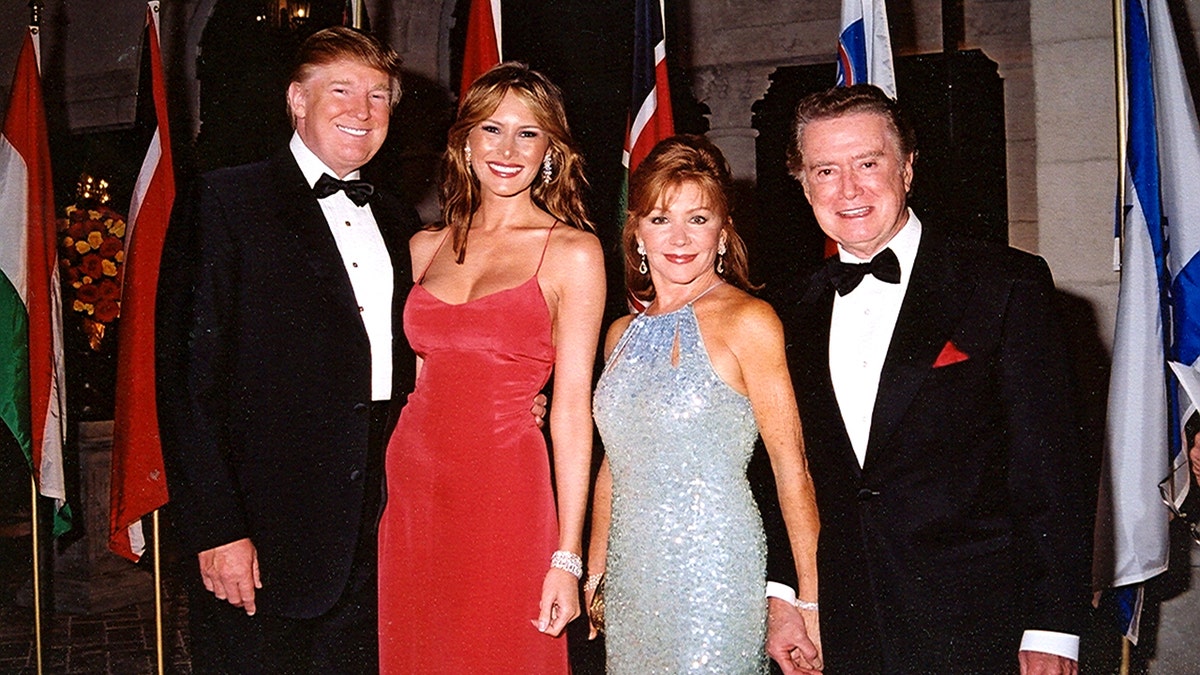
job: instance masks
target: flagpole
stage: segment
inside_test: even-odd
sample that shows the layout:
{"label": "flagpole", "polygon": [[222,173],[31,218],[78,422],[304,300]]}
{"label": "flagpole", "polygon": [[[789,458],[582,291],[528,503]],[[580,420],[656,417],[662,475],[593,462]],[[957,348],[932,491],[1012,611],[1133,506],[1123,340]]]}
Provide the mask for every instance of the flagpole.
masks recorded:
{"label": "flagpole", "polygon": [[[31,552],[33,579],[32,598],[33,602],[36,670],[37,675],[43,675],[43,648],[42,629],[40,555],[40,540],[39,536],[40,522],[38,503],[39,492],[35,474],[31,471],[30,475],[31,495]],[[40,30],[40,16],[43,4],[40,0],[31,0],[28,4],[30,15],[29,30],[36,35]]]}
{"label": "flagpole", "polygon": [[[1121,244],[1124,232],[1124,214],[1126,201],[1128,116],[1128,97],[1127,58],[1125,41],[1126,25],[1123,0],[1113,0],[1114,32],[1115,86],[1117,115],[1118,195],[1116,219],[1119,224],[1113,246],[1113,270],[1119,272],[1121,265]],[[1119,675],[1129,675],[1131,663],[1131,642],[1124,633],[1121,637],[1121,660],[1119,668]]]}
{"label": "flagpole", "polygon": [[38,486],[32,472],[30,476],[31,492],[31,543],[33,582],[32,597],[33,603],[36,663],[36,673],[41,675],[43,671],[43,649],[41,615],[41,592],[39,538]]}
{"label": "flagpole", "polygon": [[155,596],[155,614],[157,670],[158,675],[164,675],[164,646],[163,623],[162,582],[160,559],[161,552],[159,534],[159,509],[154,509],[152,516],[153,546],[153,565]]}
{"label": "flagpole", "polygon": [[1115,85],[1117,117],[1118,190],[1117,221],[1120,225],[1113,243],[1113,271],[1119,271],[1121,264],[1121,244],[1124,232],[1124,210],[1127,199],[1126,188],[1127,175],[1128,97],[1127,57],[1125,40],[1126,24],[1123,0],[1113,0],[1114,24],[1114,51],[1116,80]]}

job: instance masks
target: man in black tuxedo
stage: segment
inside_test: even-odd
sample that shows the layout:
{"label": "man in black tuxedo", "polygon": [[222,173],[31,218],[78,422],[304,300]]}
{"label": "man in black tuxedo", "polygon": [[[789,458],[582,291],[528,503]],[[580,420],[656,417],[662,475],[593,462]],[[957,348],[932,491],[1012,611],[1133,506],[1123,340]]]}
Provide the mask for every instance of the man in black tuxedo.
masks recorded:
{"label": "man in black tuxedo", "polygon": [[185,548],[198,556],[199,572],[190,592],[191,653],[197,672],[377,672],[376,527],[382,500],[382,458],[392,416],[414,381],[415,359],[401,331],[400,310],[412,282],[407,240],[418,224],[414,211],[359,179],[359,168],[375,155],[387,135],[390,114],[401,93],[398,56],[370,36],[340,27],[319,31],[304,43],[286,97],[295,132],[288,146],[266,161],[207,173],[175,206],[162,261],[157,307],[158,406],[173,520]]}
{"label": "man in black tuxedo", "polygon": [[[1071,366],[1064,351],[1050,272],[1043,259],[1002,246],[948,238],[923,225],[907,205],[916,138],[891,99],[873,86],[859,85],[809,95],[798,107],[788,168],[802,184],[822,230],[838,244],[838,254],[777,307],[788,331],[789,358],[821,520],[818,557],[820,624],[826,673],[999,674],[1077,674],[1078,640],[1088,613],[1093,505],[1087,500],[1085,456],[1077,446],[1071,388]],[[772,597],[768,649],[787,673],[802,665],[803,620],[788,602]],[[782,579],[788,568],[786,534],[771,536],[771,575]]]}

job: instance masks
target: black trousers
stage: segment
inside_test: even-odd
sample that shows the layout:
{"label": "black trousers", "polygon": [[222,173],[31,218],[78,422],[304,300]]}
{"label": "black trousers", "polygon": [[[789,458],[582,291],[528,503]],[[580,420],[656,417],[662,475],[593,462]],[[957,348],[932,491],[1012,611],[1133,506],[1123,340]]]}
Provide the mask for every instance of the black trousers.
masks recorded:
{"label": "black trousers", "polygon": [[297,675],[378,674],[377,553],[377,525],[383,494],[383,454],[387,444],[386,427],[388,408],[386,401],[371,404],[368,472],[359,537],[349,579],[340,598],[326,614],[315,618],[301,619],[263,615],[247,616],[243,610],[218,599],[204,587],[196,563],[189,565],[191,572],[188,582],[190,643],[193,671],[198,674],[243,675]]}

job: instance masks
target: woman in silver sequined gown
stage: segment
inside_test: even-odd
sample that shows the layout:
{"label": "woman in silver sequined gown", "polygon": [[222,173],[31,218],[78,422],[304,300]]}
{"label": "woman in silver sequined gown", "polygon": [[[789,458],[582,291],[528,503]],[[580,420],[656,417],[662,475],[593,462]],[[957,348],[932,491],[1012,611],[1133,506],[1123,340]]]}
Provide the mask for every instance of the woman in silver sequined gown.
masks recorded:
{"label": "woman in silver sequined gown", "polygon": [[[799,420],[785,360],[781,324],[768,304],[749,295],[745,249],[729,218],[729,171],[720,151],[703,137],[675,136],[658,145],[631,176],[629,212],[623,237],[627,287],[647,308],[612,324],[606,343],[606,365],[593,397],[593,413],[607,452],[596,486],[588,576],[605,573],[605,628],[607,671],[610,675],[668,673],[766,673],[765,544],[761,520],[745,474],[756,437],[761,433],[770,454],[798,568],[801,598],[815,603],[817,514],[811,482],[803,456]],[[816,612],[805,617],[810,639],[819,646]]]}

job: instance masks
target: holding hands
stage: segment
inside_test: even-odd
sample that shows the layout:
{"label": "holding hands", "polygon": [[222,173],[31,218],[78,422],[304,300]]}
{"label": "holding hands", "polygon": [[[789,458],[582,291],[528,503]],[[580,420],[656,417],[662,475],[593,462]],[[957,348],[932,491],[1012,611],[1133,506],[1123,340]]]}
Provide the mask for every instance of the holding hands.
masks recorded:
{"label": "holding hands", "polygon": [[778,598],[772,597],[768,599],[768,623],[766,649],[769,656],[776,661],[785,675],[799,674],[814,675],[820,672],[823,667],[819,626],[819,616],[816,610],[801,610]]}

